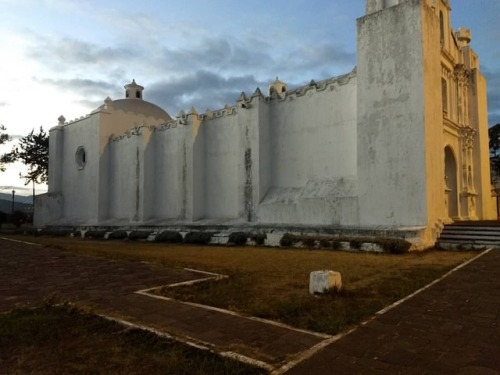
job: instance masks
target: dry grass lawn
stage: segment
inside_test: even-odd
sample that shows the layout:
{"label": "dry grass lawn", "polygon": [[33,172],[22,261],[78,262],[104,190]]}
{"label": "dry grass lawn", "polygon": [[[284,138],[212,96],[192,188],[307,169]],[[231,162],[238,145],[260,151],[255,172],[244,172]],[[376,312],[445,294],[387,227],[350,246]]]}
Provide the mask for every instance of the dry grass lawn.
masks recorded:
{"label": "dry grass lawn", "polygon": [[[162,264],[169,267],[186,267],[229,275],[229,279],[191,286],[160,291],[164,295],[241,312],[246,314],[275,320],[299,327],[326,333],[335,334],[367,318],[382,308],[431,282],[459,264],[475,256],[477,252],[453,252],[431,251],[398,255],[293,249],[179,245],[126,241],[102,241],[71,238],[27,237],[18,238],[75,252],[119,259],[147,261]],[[329,269],[341,272],[345,289],[339,295],[334,293],[319,297],[312,297],[307,293],[310,271]]]}
{"label": "dry grass lawn", "polygon": [[242,363],[172,341],[141,330],[125,328],[121,325],[95,316],[70,305],[55,306],[45,304],[33,309],[16,309],[7,314],[0,314],[0,374],[56,374],[107,375],[111,374],[132,375],[142,374],[153,375],[167,374],[204,375],[255,375],[264,373],[261,369],[251,367]]}

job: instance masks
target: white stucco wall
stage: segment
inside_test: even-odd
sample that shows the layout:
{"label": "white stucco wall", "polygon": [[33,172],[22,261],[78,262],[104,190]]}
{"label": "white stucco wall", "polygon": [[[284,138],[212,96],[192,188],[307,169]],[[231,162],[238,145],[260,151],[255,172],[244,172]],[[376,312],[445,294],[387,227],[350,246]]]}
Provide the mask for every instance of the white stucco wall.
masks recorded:
{"label": "white stucco wall", "polygon": [[[116,185],[116,180],[109,175],[116,175],[119,182],[123,182],[123,178],[118,176],[114,167],[116,160],[110,153],[108,144],[111,134],[119,135],[136,126],[159,125],[163,120],[171,118],[166,114],[162,117],[148,113],[135,113],[130,111],[114,109],[111,101],[106,101],[107,105],[87,116],[58,126],[51,129],[49,150],[50,154],[49,163],[49,193],[60,194],[64,202],[59,220],[53,220],[54,223],[86,224],[93,225],[113,217],[110,207],[116,210],[118,205],[114,201],[108,202],[110,185]],[[85,150],[85,162],[84,166],[79,166],[76,159],[76,153],[79,148]],[[149,215],[147,202],[141,201],[141,218]],[[46,216],[54,217],[53,212],[47,212]],[[140,173],[147,173],[144,167]],[[124,166],[128,161],[128,157],[123,162]],[[146,109],[153,105],[145,104]],[[46,211],[52,210],[48,206]],[[40,208],[42,212],[46,209]],[[138,214],[134,212],[135,218]]]}
{"label": "white stucco wall", "polygon": [[320,224],[357,223],[356,156],[356,79],[354,73],[342,77],[319,83],[318,88],[306,87],[293,93],[286,99],[265,99],[260,93],[251,97],[247,106],[201,115],[194,113],[187,115],[182,125],[153,129],[146,127],[131,132],[109,143],[102,152],[101,177],[107,186],[105,190],[107,214],[102,216],[107,223],[134,222],[190,222],[202,220],[209,222],[228,222],[247,221],[267,223]]}
{"label": "white stucco wall", "polygon": [[149,175],[148,184],[151,189],[150,193],[153,198],[151,202],[152,218],[158,220],[172,220],[177,219],[181,216],[183,205],[183,189],[185,189],[185,184],[183,176],[183,171],[185,168],[185,154],[183,151],[183,144],[182,129],[178,128],[172,128],[164,130],[156,131],[152,136],[148,146],[152,154],[148,158],[147,164],[153,167],[152,173]]}
{"label": "white stucco wall", "polygon": [[204,178],[203,184],[204,188],[204,218],[211,219],[236,219],[241,212],[240,207],[243,198],[241,186],[244,184],[239,173],[244,166],[244,157],[245,151],[242,145],[242,134],[244,130],[239,126],[237,116],[233,115],[212,119],[204,122],[202,126],[205,148],[203,160]]}
{"label": "white stucco wall", "polygon": [[110,166],[109,171],[110,181],[108,189],[109,213],[109,217],[117,221],[136,222],[139,220],[140,200],[141,195],[139,178],[140,176],[141,158],[142,154],[141,149],[142,141],[141,136],[125,137],[110,144]]}
{"label": "white stucco wall", "polygon": [[[64,222],[79,224],[83,224],[96,223],[98,219],[98,196],[100,155],[99,148],[99,128],[100,118],[99,114],[95,114],[81,120],[68,124],[63,127],[64,136],[62,166],[62,176],[61,181],[64,204],[63,212]],[[83,168],[78,167],[76,160],[76,152],[79,147],[83,147],[85,151],[86,162]]]}
{"label": "white stucco wall", "polygon": [[62,188],[62,183],[63,169],[62,169],[64,157],[64,130],[63,124],[59,124],[59,125],[49,130],[49,170],[50,172],[48,176],[48,192],[51,193],[56,192],[60,192]]}
{"label": "white stucco wall", "polygon": [[48,192],[48,193],[37,195],[35,199],[35,205],[33,223],[34,226],[39,228],[48,225],[52,225],[61,221],[63,217],[63,213],[64,201],[61,193],[56,193]]}
{"label": "white stucco wall", "polygon": [[342,83],[332,82],[322,91],[312,88],[294,99],[275,100],[270,103],[270,113],[271,142],[272,187],[303,187],[309,181],[325,180],[356,175],[356,80],[354,76],[350,78],[345,78]]}
{"label": "white stucco wall", "polygon": [[271,109],[269,105],[260,105],[259,110],[256,114],[256,119],[251,119],[258,122],[258,133],[256,141],[257,145],[254,148],[254,155],[258,155],[258,163],[256,166],[258,170],[258,189],[256,201],[257,204],[261,203],[267,194],[272,185],[273,177],[273,166],[272,157],[273,153],[272,130],[272,122],[270,119],[271,114]]}
{"label": "white stucco wall", "polygon": [[358,63],[357,68],[358,80],[357,103],[358,125],[358,179],[360,216],[360,224],[368,226],[423,226],[427,225],[425,138],[424,113],[423,61],[421,4],[420,0],[409,0],[380,12],[374,13],[358,20]]}
{"label": "white stucco wall", "polygon": [[325,225],[338,224],[352,225],[357,224],[356,151],[356,75],[352,73],[345,76],[319,83],[317,88],[312,85],[289,94],[286,99],[274,99],[267,103],[269,116],[261,127],[270,140],[263,142],[261,156],[268,156],[267,160],[260,160],[260,165],[266,165],[269,170],[265,170],[260,175],[268,178],[269,188],[259,207],[259,220],[266,223],[294,223],[310,225],[319,224]]}

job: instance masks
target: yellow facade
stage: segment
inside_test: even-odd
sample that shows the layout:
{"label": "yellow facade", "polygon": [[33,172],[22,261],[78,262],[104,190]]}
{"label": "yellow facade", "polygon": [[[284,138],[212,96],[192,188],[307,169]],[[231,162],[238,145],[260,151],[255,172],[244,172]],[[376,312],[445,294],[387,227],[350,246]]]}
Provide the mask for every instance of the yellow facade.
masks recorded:
{"label": "yellow facade", "polygon": [[494,207],[491,200],[487,121],[486,82],[479,69],[479,62],[477,54],[470,48],[471,36],[470,30],[463,28],[454,31],[450,24],[450,14],[451,8],[448,0],[438,0],[435,5],[434,10],[439,21],[439,26],[441,53],[441,93],[442,119],[444,139],[445,184],[444,188],[445,206],[445,221],[464,220],[491,219],[495,218]]}

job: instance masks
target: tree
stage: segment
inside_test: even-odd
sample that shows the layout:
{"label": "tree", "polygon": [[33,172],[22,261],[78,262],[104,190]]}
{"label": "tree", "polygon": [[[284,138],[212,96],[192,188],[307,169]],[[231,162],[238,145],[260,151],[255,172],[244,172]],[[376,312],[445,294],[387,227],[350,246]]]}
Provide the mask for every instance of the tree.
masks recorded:
{"label": "tree", "polygon": [[[0,172],[6,171],[5,170],[5,164],[9,163],[13,161],[12,154],[10,153],[5,153],[7,154],[0,155]],[[5,126],[0,124],[0,145],[2,145],[10,141],[11,137],[5,132],[6,130]]]}
{"label": "tree", "polygon": [[29,182],[36,183],[43,183],[48,181],[48,171],[49,137],[47,133],[40,127],[39,133],[35,133],[34,129],[25,137],[24,137],[19,140],[19,146],[14,148],[14,150],[10,153],[13,160],[21,160],[24,164],[28,166],[28,173],[23,177],[28,185]]}
{"label": "tree", "polygon": [[12,215],[12,221],[17,228],[21,227],[20,226],[28,221],[28,214],[22,211],[18,210],[16,210]]}
{"label": "tree", "polygon": [[489,140],[490,156],[493,157],[500,157],[500,123],[499,123],[490,128],[489,129]]}
{"label": "tree", "polygon": [[500,123],[495,125],[489,129],[489,142],[490,158],[490,162],[492,174],[492,178],[497,180],[500,179]]}

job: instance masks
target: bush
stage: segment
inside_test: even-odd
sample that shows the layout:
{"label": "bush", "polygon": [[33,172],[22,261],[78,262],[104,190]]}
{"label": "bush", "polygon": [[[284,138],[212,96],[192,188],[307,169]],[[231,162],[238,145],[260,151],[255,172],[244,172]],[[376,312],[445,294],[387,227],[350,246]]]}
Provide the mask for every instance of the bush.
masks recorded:
{"label": "bush", "polygon": [[129,240],[145,240],[148,238],[151,233],[150,231],[133,231],[128,235]]}
{"label": "bush", "polygon": [[184,238],[184,243],[197,244],[208,244],[214,234],[213,232],[188,232]]}
{"label": "bush", "polygon": [[296,235],[289,233],[285,233],[280,241],[280,246],[285,247],[290,247],[300,242],[307,248],[315,248],[318,241],[322,248],[330,248],[336,250],[341,249],[341,242],[349,242],[350,248],[353,250],[361,250],[363,243],[369,243],[379,245],[386,253],[395,254],[403,254],[408,252],[411,247],[411,243],[403,239],[397,238],[373,237],[336,237],[332,238],[321,236],[314,236]]}
{"label": "bush", "polygon": [[112,232],[108,235],[108,239],[118,240],[122,239],[126,239],[128,236],[127,231],[119,230],[118,231],[114,231]]}
{"label": "bush", "polygon": [[298,243],[302,243],[302,247],[312,249],[319,247],[326,248],[331,248],[332,244],[332,239],[327,237],[322,236],[306,235],[296,235],[289,233],[285,233],[285,235],[281,238],[280,242],[280,246],[285,247],[289,247],[294,245]]}
{"label": "bush", "polygon": [[46,228],[41,229],[43,230],[38,231],[38,233],[34,235],[42,235],[58,237],[65,237],[69,236],[73,233],[73,229],[66,229]]}
{"label": "bush", "polygon": [[49,234],[56,237],[70,237],[73,232],[73,230],[71,229],[61,229],[57,230],[53,230],[52,233]]}
{"label": "bush", "polygon": [[411,243],[405,240],[397,238],[373,238],[373,243],[380,245],[384,250],[386,252],[393,254],[404,254],[408,252],[411,246]]}
{"label": "bush", "polygon": [[365,241],[360,238],[354,238],[349,241],[350,244],[350,248],[353,250],[360,250],[362,246],[362,244],[367,241]]}
{"label": "bush", "polygon": [[28,221],[28,214],[22,211],[16,210],[13,214],[11,218],[13,224],[18,228],[24,223]]}
{"label": "bush", "polygon": [[280,246],[285,247],[289,247],[296,243],[297,241],[297,236],[294,235],[290,233],[285,233],[280,240]]}
{"label": "bush", "polygon": [[334,242],[332,239],[328,238],[321,238],[319,241],[320,247],[324,249],[330,249],[334,248]]}
{"label": "bush", "polygon": [[317,239],[315,237],[307,236],[303,236],[301,239],[301,241],[304,247],[311,249],[316,247],[316,243]]}
{"label": "bush", "polygon": [[247,244],[246,243],[248,238],[248,234],[244,232],[234,232],[229,235],[228,244],[241,245]]}
{"label": "bush", "polygon": [[25,234],[33,236],[35,236],[35,237],[39,235],[39,229],[31,227],[32,228],[25,228],[24,233]]}
{"label": "bush", "polygon": [[182,235],[178,232],[174,231],[163,231],[156,236],[155,240],[156,242],[177,243],[182,243],[183,241]]}
{"label": "bush", "polygon": [[251,235],[250,239],[255,242],[256,245],[262,245],[264,244],[267,237],[268,236],[264,233],[255,233]]}
{"label": "bush", "polygon": [[50,235],[50,233],[51,229],[47,228],[43,228],[41,229],[35,233],[34,232],[34,236],[39,236]]}
{"label": "bush", "polygon": [[85,238],[100,239],[104,239],[105,235],[108,232],[104,230],[94,230],[92,231],[87,231],[85,234]]}
{"label": "bush", "polygon": [[343,240],[339,238],[334,238],[336,239],[332,239],[331,244],[331,248],[334,250],[341,250],[342,246],[342,242],[344,242]]}

